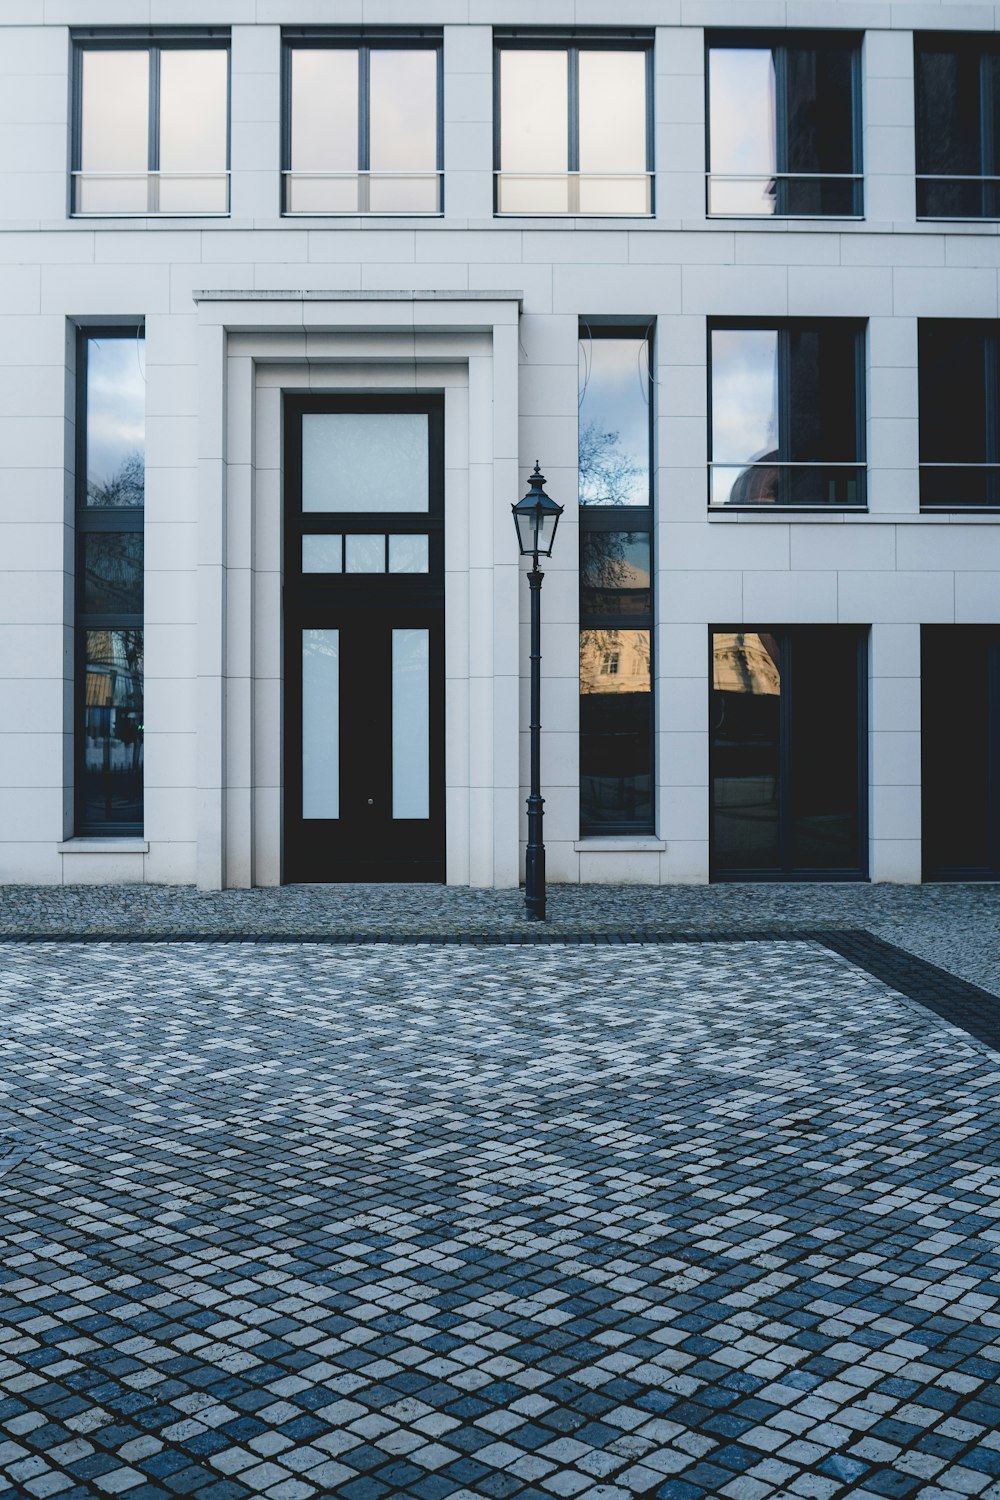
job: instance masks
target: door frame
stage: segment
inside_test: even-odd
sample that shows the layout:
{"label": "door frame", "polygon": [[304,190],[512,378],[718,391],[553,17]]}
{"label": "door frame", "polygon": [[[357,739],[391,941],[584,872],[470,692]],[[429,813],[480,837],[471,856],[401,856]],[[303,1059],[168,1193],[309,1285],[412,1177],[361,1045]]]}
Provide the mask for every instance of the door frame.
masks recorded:
{"label": "door frame", "polygon": [[[330,392],[325,394],[286,392],[283,399],[283,553],[282,628],[285,667],[281,701],[284,765],[282,882],[405,881],[444,882],[446,874],[445,662],[444,657],[445,586],[444,561],[444,393],[415,394]],[[366,615],[377,616],[381,628],[427,628],[429,632],[430,744],[430,826],[423,842],[411,828],[410,850],[422,842],[422,853],[364,852],[364,841],[349,821],[316,820],[315,837],[333,839],[335,852],[322,856],[306,847],[302,815],[302,704],[301,631],[314,627],[357,633]],[[428,507],[426,512],[352,511],[302,512],[302,417],[309,413],[426,413],[428,417]],[[348,535],[360,533],[427,534],[429,541],[428,574],[302,574],[301,539],[304,532]],[[337,834],[351,843],[351,853],[336,850]],[[385,725],[391,725],[391,705],[382,705]],[[341,655],[341,682],[346,679]]]}

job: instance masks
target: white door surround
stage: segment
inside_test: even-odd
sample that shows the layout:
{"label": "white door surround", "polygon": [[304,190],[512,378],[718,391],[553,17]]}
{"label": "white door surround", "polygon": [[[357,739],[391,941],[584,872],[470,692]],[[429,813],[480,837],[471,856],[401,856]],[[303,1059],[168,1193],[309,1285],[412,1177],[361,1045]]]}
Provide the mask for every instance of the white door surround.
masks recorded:
{"label": "white door surround", "polygon": [[199,545],[198,884],[205,890],[281,883],[282,746],[281,742],[282,392],[443,392],[445,397],[445,534],[446,824],[448,884],[511,887],[518,883],[518,556],[508,508],[517,491],[518,327],[521,293],[316,293],[228,291],[196,292],[199,324]]}

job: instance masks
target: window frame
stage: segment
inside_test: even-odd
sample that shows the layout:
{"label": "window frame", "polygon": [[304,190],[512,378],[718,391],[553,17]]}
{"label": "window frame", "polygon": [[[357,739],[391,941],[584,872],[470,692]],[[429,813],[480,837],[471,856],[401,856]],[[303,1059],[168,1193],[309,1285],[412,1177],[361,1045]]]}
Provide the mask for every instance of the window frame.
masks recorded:
{"label": "window frame", "polygon": [[[508,219],[570,218],[617,219],[656,219],[654,33],[647,28],[630,28],[626,31],[608,32],[577,30],[558,31],[543,29],[534,32],[527,28],[494,28],[493,43],[493,217]],[[499,207],[502,149],[502,133],[500,72],[502,51],[543,51],[564,52],[567,57],[567,176],[574,185],[579,178],[579,51],[633,51],[645,54],[646,121],[645,136],[645,173],[649,180],[649,209],[647,213],[619,213],[597,214],[571,207],[566,211],[503,211]]]}
{"label": "window frame", "polygon": [[[707,463],[708,509],[710,514],[735,513],[792,514],[796,512],[815,514],[864,513],[868,508],[867,407],[866,366],[867,319],[852,317],[784,317],[774,318],[717,316],[707,318]],[[778,458],[769,466],[780,468],[779,480],[784,479],[790,467],[812,467],[820,469],[837,467],[856,468],[860,499],[856,502],[802,504],[786,501],[713,504],[712,485],[714,429],[713,418],[713,368],[712,335],[717,330],[776,331],[778,335],[777,354],[778,378]],[[788,452],[790,369],[789,334],[796,328],[803,330],[833,328],[854,330],[855,338],[854,356],[855,376],[855,444],[859,456],[857,460],[792,460],[782,456]],[[720,465],[747,469],[764,463],[758,459],[752,463]]]}
{"label": "window frame", "polygon": [[[201,30],[128,29],[122,28],[111,31],[75,28],[71,32],[72,59],[71,70],[72,94],[68,217],[89,219],[144,218],[225,218],[231,216],[232,84],[231,32],[229,27],[212,27]],[[88,211],[77,209],[77,180],[82,171],[83,128],[83,54],[88,51],[134,51],[145,50],[149,56],[149,96],[147,178],[159,172],[160,136],[160,59],[163,51],[193,51],[224,50],[226,55],[226,206],[224,210],[188,210]]]}
{"label": "window frame", "polygon": [[[931,318],[918,318],[918,468],[921,512],[930,513],[994,514],[1000,508],[1000,319],[964,318]],[[985,418],[984,439],[985,456],[981,463],[974,460],[936,461],[923,459],[923,428],[920,420],[924,404],[934,393],[925,393],[924,380],[930,378],[930,366],[923,356],[924,330],[935,324],[962,328],[982,335],[984,342],[984,357],[982,373]],[[958,501],[954,503],[924,502],[924,474],[931,469],[987,469],[985,488],[988,499],[982,503]]]}
{"label": "window frame", "polygon": [[79,324],[76,330],[76,363],[74,473],[73,756],[74,784],[73,807],[73,837],[112,838],[143,836],[144,820],[99,824],[87,821],[85,787],[86,635],[91,630],[138,630],[143,633],[143,648],[145,653],[145,609],[129,612],[96,611],[89,613],[83,609],[85,583],[83,561],[87,535],[114,532],[137,532],[145,536],[145,506],[99,507],[87,506],[87,437],[88,343],[94,339],[145,339],[145,319],[140,317],[133,322],[106,324]]}
{"label": "window frame", "polygon": [[[650,705],[649,746],[650,785],[650,815],[648,823],[637,821],[586,825],[583,816],[582,777],[582,729],[578,731],[578,762],[580,766],[579,835],[581,839],[607,837],[641,838],[656,837],[657,815],[656,740],[656,642],[657,596],[655,506],[655,378],[656,318],[640,322],[621,321],[611,322],[580,318],[577,338],[644,338],[648,348],[648,419],[649,491],[647,503],[627,505],[578,505],[579,543],[579,601],[578,636],[585,630],[648,630],[650,671],[649,695]],[[583,539],[588,532],[643,532],[649,536],[650,578],[650,606],[648,612],[593,615],[583,611]],[[578,666],[578,701],[581,697]]]}
{"label": "window frame", "polygon": [[[862,98],[863,87],[862,66],[863,33],[850,30],[791,30],[726,28],[705,33],[704,69],[705,113],[705,212],[708,219],[747,219],[753,221],[776,219],[827,222],[862,221],[866,218]],[[713,48],[721,50],[771,49],[775,54],[775,175],[779,202],[788,195],[781,190],[790,175],[811,179],[853,179],[855,212],[849,214],[799,214],[777,206],[774,215],[758,215],[710,211],[711,182],[714,175],[725,177],[731,174],[714,174],[711,165],[711,99],[709,58]],[[787,172],[788,146],[787,52],[790,46],[821,51],[848,44],[852,46],[851,71],[851,123],[853,172],[849,174],[817,173],[791,174]]]}
{"label": "window frame", "polygon": [[[870,626],[847,624],[712,623],[707,628],[707,682],[709,709],[708,784],[709,856],[709,883],[717,884],[747,881],[762,883],[829,881],[861,883],[870,881],[869,833],[870,829],[870,781],[868,761],[869,715],[868,673]],[[728,869],[717,869],[714,850],[715,734],[712,722],[712,698],[714,691],[714,636],[741,633],[774,635],[780,643],[779,752],[778,822],[779,862],[777,867],[748,866]],[[792,866],[790,856],[793,840],[794,738],[792,730],[795,666],[799,642],[826,631],[837,631],[854,638],[856,651],[857,747],[856,773],[857,783],[856,837],[861,863],[855,867]]]}
{"label": "window frame", "polygon": [[[444,98],[443,33],[440,27],[408,28],[397,31],[381,28],[346,28],[286,27],[281,32],[281,216],[293,218],[441,218],[445,211],[444,147]],[[373,50],[399,50],[434,51],[436,55],[436,107],[435,114],[437,194],[439,207],[430,211],[365,209],[296,211],[288,207],[288,177],[295,174],[292,165],[292,53],[297,50],[338,50],[358,52],[358,175],[370,173],[370,55]]]}
{"label": "window frame", "polygon": [[[975,223],[1000,219],[1000,124],[995,128],[988,108],[992,88],[984,67],[990,57],[1000,57],[1000,34],[989,32],[915,31],[913,35],[914,81],[913,113],[915,157],[915,216],[918,222],[962,222]],[[975,55],[978,61],[979,81],[979,141],[982,172],[978,175],[921,173],[919,160],[921,95],[918,56],[923,51],[951,51]],[[990,211],[975,215],[946,215],[922,213],[920,206],[920,185],[922,181],[942,183],[977,182]]]}

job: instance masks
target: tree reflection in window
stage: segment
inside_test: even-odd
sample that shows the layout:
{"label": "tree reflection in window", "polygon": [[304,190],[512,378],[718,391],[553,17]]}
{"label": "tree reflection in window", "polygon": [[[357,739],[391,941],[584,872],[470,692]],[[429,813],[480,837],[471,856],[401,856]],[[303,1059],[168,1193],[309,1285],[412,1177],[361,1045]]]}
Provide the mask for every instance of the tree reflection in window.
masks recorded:
{"label": "tree reflection in window", "polygon": [[653,624],[652,564],[650,329],[582,324],[580,347],[579,499],[580,503],[580,728],[581,828],[582,834],[648,833],[653,831],[652,679],[650,650]]}

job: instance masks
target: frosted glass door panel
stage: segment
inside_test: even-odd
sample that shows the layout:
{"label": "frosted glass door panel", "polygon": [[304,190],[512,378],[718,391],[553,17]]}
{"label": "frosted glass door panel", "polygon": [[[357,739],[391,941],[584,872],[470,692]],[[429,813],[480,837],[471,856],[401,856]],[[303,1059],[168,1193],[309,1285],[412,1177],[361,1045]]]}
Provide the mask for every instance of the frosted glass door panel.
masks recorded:
{"label": "frosted glass door panel", "polygon": [[302,632],[302,815],[304,819],[339,819],[339,631],[315,629]]}
{"label": "frosted glass door panel", "polygon": [[426,819],[429,815],[429,631],[417,629],[393,629],[392,634],[392,816],[396,819]]}
{"label": "frosted glass door panel", "polygon": [[302,415],[302,508],[304,512],[426,512],[428,508],[428,418],[426,413],[378,412],[322,412]]}
{"label": "frosted glass door panel", "polygon": [[302,536],[302,573],[340,573],[342,569],[342,547],[343,539],[340,534],[307,534]]}
{"label": "frosted glass door panel", "polygon": [[389,572],[394,573],[427,573],[429,567],[428,536],[424,534],[389,535]]}

